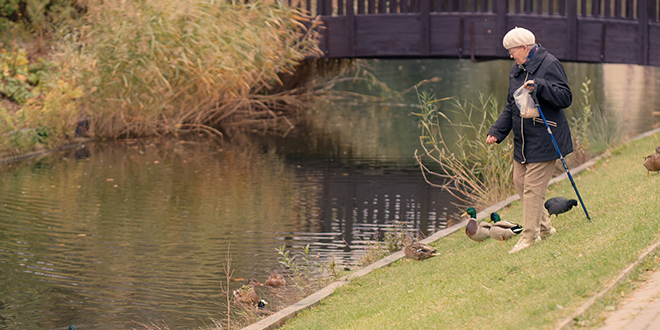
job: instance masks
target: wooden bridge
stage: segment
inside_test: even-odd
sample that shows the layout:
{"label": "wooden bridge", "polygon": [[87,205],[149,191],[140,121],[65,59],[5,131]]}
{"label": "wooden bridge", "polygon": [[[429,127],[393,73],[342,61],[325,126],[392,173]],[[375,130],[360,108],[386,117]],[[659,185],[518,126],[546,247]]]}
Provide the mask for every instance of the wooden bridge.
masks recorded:
{"label": "wooden bridge", "polygon": [[303,0],[300,5],[316,15],[320,15],[323,22],[321,47],[327,58],[469,58],[473,60],[503,58],[508,58],[508,54],[502,46],[502,38],[510,28],[518,26],[530,29],[536,36],[537,40],[560,60],[582,62],[625,63],[660,66],[660,0]]}

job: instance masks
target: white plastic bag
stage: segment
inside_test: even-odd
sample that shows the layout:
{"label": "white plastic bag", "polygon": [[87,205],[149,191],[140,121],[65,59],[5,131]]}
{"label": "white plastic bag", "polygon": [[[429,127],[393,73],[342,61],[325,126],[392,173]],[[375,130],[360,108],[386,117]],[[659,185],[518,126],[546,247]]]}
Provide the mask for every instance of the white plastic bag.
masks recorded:
{"label": "white plastic bag", "polygon": [[531,91],[524,88],[525,84],[524,84],[513,93],[515,102],[520,111],[520,116],[524,118],[530,118],[539,117],[539,113],[534,101],[531,96]]}

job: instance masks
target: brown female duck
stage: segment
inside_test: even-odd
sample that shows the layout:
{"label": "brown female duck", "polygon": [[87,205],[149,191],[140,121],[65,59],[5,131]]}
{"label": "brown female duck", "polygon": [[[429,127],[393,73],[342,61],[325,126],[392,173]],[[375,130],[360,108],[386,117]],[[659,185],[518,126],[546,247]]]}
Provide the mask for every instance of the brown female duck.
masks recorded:
{"label": "brown female duck", "polygon": [[266,280],[265,283],[266,286],[277,287],[284,286],[286,283],[285,277],[278,272],[277,270],[273,270]]}
{"label": "brown female duck", "polygon": [[649,175],[650,171],[660,171],[660,146],[657,146],[655,150],[655,154],[652,154],[646,157],[645,158],[643,164],[647,170],[647,178]]}
{"label": "brown female duck", "polygon": [[407,235],[402,243],[405,244],[404,253],[408,258],[413,259],[418,261],[430,258],[439,254],[435,249],[428,245],[418,242],[411,236]]}

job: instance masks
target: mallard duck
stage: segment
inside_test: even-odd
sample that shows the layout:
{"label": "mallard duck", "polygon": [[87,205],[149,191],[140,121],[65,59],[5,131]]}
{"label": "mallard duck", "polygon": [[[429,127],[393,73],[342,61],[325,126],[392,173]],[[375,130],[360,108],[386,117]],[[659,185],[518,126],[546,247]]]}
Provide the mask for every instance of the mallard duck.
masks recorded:
{"label": "mallard duck", "polygon": [[430,258],[439,254],[435,249],[428,245],[415,241],[413,237],[408,234],[404,239],[403,244],[405,244],[404,253],[408,258],[413,259],[418,261]]}
{"label": "mallard duck", "polygon": [[265,283],[266,286],[277,287],[284,286],[286,283],[285,277],[278,272],[277,270],[273,270],[266,280]]}
{"label": "mallard duck", "polygon": [[467,236],[471,239],[475,241],[481,242],[485,240],[490,237],[489,231],[492,226],[489,222],[480,222],[476,221],[476,217],[477,213],[473,207],[469,207],[462,216],[469,215],[470,219],[467,224],[465,231]]}
{"label": "mallard duck", "polygon": [[76,325],[70,325],[68,329],[69,330],[77,330],[75,326]]}
{"label": "mallard duck", "polygon": [[255,286],[264,286],[255,279],[253,278],[248,281],[248,284],[241,287],[233,291],[234,299],[237,302],[253,304],[258,304],[260,299],[258,295],[255,290]]}
{"label": "mallard duck", "polygon": [[261,298],[255,307],[255,310],[256,314],[261,316],[268,315],[272,314],[272,313],[266,306],[268,303],[264,300],[262,299]]}
{"label": "mallard duck", "polygon": [[565,197],[559,196],[548,199],[544,204],[545,209],[546,208],[550,216],[554,214],[556,215],[569,211],[573,207],[578,205],[577,200],[573,199],[568,199]]}
{"label": "mallard duck", "polygon": [[652,154],[646,157],[645,158],[643,164],[647,170],[647,177],[649,177],[650,171],[660,171],[660,146],[657,146],[655,150],[655,154]]}
{"label": "mallard duck", "polygon": [[501,221],[499,214],[495,212],[490,214],[490,219],[493,223],[489,233],[492,238],[502,241],[507,240],[514,236],[519,234],[523,231],[523,227],[516,223],[508,221]]}

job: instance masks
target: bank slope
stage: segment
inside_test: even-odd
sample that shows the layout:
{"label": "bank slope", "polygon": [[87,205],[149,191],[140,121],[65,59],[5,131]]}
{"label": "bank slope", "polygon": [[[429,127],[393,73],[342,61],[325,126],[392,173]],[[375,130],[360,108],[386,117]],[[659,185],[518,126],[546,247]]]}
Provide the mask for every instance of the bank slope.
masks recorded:
{"label": "bank slope", "polygon": [[[657,201],[660,182],[660,174],[654,173],[648,178],[642,163],[644,156],[650,154],[660,142],[659,134],[629,143],[613,151],[611,157],[600,160],[596,165],[574,177],[593,222],[589,223],[579,207],[552,220],[559,234],[528,249],[512,255],[507,253],[515,243],[516,239],[503,243],[492,240],[482,243],[471,242],[461,231],[431,244],[445,254],[420,262],[402,260],[357,279],[340,288],[314,308],[305,311],[285,324],[281,329],[390,329],[394,328],[475,329],[551,329],[557,321],[569,317],[576,308],[608,284],[624,268],[637,259],[640,252],[658,238],[660,217],[657,213]],[[546,197],[563,196],[574,198],[575,194],[569,181],[565,180],[551,187]],[[521,222],[522,204],[515,201],[511,206],[501,211],[502,219]]]}

